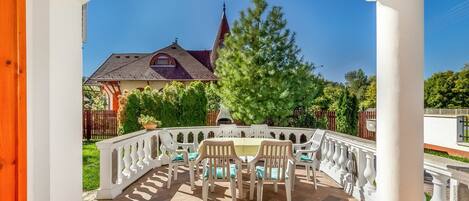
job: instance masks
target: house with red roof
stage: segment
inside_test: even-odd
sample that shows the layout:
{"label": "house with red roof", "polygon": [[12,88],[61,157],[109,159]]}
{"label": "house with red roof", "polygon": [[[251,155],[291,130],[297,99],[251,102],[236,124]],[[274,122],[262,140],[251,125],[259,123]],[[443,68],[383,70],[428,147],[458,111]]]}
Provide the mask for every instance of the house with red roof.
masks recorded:
{"label": "house with red roof", "polygon": [[161,89],[167,84],[173,81],[178,81],[187,84],[194,81],[198,81],[207,82],[216,81],[217,77],[214,75],[215,63],[218,57],[217,50],[222,47],[225,36],[230,31],[224,7],[222,17],[214,43],[211,50],[186,50],[178,44],[177,40],[168,46],[151,53],[121,53],[111,54],[93,74],[88,79],[85,84],[93,85],[99,85],[107,97],[108,109],[117,110],[119,106],[118,98],[124,90],[142,89],[148,85],[155,89]]}

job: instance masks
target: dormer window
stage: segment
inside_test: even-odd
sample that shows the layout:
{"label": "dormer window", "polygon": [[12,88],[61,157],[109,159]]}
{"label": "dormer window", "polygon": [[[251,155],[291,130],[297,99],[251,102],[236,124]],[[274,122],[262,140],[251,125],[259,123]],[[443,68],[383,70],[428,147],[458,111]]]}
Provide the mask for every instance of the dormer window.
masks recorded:
{"label": "dormer window", "polygon": [[152,59],[150,63],[150,66],[153,67],[175,67],[175,62],[174,58],[173,58],[166,54],[162,53],[155,55]]}

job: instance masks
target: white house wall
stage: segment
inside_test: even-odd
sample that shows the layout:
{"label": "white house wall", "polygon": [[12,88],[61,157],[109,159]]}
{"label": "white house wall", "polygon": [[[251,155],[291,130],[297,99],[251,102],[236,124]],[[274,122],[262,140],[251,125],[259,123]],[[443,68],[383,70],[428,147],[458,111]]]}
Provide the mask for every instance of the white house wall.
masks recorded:
{"label": "white house wall", "polygon": [[435,145],[448,148],[462,151],[469,152],[469,147],[465,146],[458,145],[458,120],[456,116],[440,115],[426,115],[424,118],[424,142],[427,144]]}

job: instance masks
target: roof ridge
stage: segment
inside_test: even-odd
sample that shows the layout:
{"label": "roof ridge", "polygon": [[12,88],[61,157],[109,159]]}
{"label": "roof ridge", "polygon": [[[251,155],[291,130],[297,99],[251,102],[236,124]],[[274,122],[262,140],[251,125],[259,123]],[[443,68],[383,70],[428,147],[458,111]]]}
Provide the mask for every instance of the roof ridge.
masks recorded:
{"label": "roof ridge", "polygon": [[[157,50],[151,53],[147,53],[149,54],[145,56],[137,59],[133,61],[118,67],[108,72],[107,73],[97,77],[98,78],[103,78],[104,76],[114,72],[115,71],[116,71],[123,68],[124,67],[130,64],[135,63],[135,62],[148,57],[148,56],[152,56],[159,51],[160,51],[164,49],[168,48],[174,45],[178,45],[176,46],[181,47],[176,43],[172,43],[172,44],[165,47]],[[183,49],[182,46],[181,49]]]}

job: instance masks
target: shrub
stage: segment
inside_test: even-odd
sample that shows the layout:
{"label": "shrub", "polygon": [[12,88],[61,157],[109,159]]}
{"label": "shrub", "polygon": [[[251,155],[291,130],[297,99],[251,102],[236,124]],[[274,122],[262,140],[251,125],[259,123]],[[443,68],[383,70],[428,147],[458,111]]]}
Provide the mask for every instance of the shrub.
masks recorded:
{"label": "shrub", "polygon": [[208,112],[209,111],[218,111],[220,108],[220,104],[221,100],[220,96],[216,93],[217,88],[216,90],[217,85],[214,83],[210,83],[205,85],[205,91],[208,103],[207,101]]}
{"label": "shrub", "polygon": [[180,121],[181,125],[188,126],[201,126],[205,125],[206,121],[207,113],[207,109],[202,109],[207,107],[207,99],[205,91],[205,85],[201,82],[191,82],[186,88],[180,99],[180,106],[181,112]]}
{"label": "shrub", "polygon": [[179,82],[173,82],[166,85],[161,92],[153,89],[148,86],[141,92],[138,90],[133,90],[129,93],[124,93],[120,100],[119,117],[119,125],[120,133],[124,134],[136,131],[142,129],[139,119],[142,115],[155,118],[154,119],[159,119],[164,127],[187,126],[198,126],[205,125],[207,113],[207,99],[205,91],[206,86],[200,82],[193,82],[187,86],[185,86]]}
{"label": "shrub", "polygon": [[341,96],[339,100],[339,107],[337,111],[336,110],[337,124],[337,131],[340,132],[355,135],[357,134],[358,112],[358,103],[357,98],[353,95],[345,88],[342,92]]}
{"label": "shrub", "polygon": [[123,117],[121,124],[120,122],[121,128],[120,127],[121,133],[127,134],[125,133],[128,133],[133,132],[142,129],[141,125],[138,122],[138,118],[140,115],[141,111],[140,104],[141,92],[138,90],[132,90],[126,97],[126,104],[123,111],[124,115],[124,119]]}

